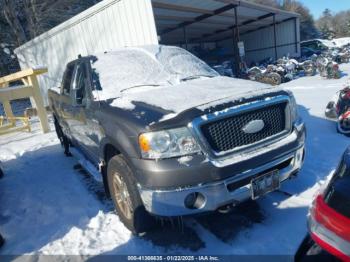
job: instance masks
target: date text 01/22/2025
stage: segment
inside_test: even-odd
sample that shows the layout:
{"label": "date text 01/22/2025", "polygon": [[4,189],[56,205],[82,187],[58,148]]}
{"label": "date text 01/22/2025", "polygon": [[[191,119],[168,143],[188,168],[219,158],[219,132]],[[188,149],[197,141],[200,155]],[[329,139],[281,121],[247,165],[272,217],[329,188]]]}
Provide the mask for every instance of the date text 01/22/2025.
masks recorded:
{"label": "date text 01/22/2025", "polygon": [[205,256],[129,256],[127,257],[128,261],[219,261],[219,258],[215,256],[209,256],[203,255]]}

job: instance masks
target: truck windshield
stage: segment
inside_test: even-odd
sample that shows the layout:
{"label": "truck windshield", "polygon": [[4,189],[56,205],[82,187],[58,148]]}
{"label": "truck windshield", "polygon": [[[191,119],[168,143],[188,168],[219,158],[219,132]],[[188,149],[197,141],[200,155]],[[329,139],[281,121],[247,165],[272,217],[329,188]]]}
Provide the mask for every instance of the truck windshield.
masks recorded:
{"label": "truck windshield", "polygon": [[167,83],[169,75],[159,63],[145,52],[131,49],[127,49],[122,51],[111,52],[95,57],[91,62],[93,73],[93,78],[100,83],[98,85],[101,89],[103,97],[99,97],[102,99],[114,98],[118,96],[121,91],[136,86],[144,86],[148,85],[153,86],[163,85]]}
{"label": "truck windshield", "polygon": [[187,81],[203,77],[214,77],[219,75],[205,63],[185,50],[177,47],[161,46],[151,46],[143,48],[131,48],[123,50],[110,52],[94,57],[91,62],[93,73],[93,80],[98,82],[97,86],[100,88],[99,97],[101,99],[117,98],[123,92],[131,89],[148,86],[153,87],[157,86],[176,85],[183,81]]}
{"label": "truck windshield", "polygon": [[181,48],[170,46],[159,46],[159,50],[156,54],[157,60],[166,68],[169,73],[177,78],[177,80],[184,81],[195,79],[199,77],[213,77],[218,76],[218,73],[209,66],[204,62],[193,55],[189,52]]}

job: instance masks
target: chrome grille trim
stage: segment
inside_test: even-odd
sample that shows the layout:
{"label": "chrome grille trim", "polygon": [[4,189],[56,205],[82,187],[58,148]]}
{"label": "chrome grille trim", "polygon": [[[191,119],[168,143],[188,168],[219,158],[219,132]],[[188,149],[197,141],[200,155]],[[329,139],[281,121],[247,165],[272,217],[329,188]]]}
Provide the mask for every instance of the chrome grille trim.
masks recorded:
{"label": "chrome grille trim", "polygon": [[[262,100],[259,100],[244,104],[242,104],[220,111],[201,116],[196,118],[191,122],[189,126],[193,134],[197,139],[201,146],[204,152],[213,158],[219,158],[227,156],[234,153],[241,153],[253,147],[260,147],[265,145],[270,144],[277,140],[286,136],[291,133],[292,129],[291,115],[290,106],[290,97],[286,95],[281,95],[274,97],[269,97]],[[227,118],[242,114],[246,112],[251,112],[255,110],[275,105],[280,103],[286,103],[285,112],[285,127],[284,131],[256,142],[239,148],[238,150],[234,148],[230,150],[222,152],[216,152],[210,145],[207,140],[202,131],[202,126],[212,122],[215,122]]]}

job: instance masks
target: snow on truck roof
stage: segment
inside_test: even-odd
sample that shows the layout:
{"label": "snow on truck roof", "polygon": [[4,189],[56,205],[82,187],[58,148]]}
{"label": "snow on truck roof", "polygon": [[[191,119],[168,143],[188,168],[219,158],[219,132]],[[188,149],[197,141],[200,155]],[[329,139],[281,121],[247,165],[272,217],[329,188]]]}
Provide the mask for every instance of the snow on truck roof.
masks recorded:
{"label": "snow on truck roof", "polygon": [[218,76],[218,73],[201,60],[182,48],[172,46],[154,45],[148,45],[150,46],[130,47],[117,49],[112,51],[98,54],[95,55],[91,63],[92,68],[95,79],[99,81],[100,86],[103,99],[115,98],[122,92],[135,87],[146,86],[158,86],[173,85],[194,76],[213,77]]}

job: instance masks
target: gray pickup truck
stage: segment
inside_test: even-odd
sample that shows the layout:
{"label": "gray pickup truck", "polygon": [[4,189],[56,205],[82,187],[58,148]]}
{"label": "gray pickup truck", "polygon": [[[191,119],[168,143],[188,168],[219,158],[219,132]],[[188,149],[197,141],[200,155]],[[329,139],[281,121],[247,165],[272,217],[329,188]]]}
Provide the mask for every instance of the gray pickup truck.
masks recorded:
{"label": "gray pickup truck", "polygon": [[61,87],[49,90],[49,102],[52,109],[57,134],[65,148],[65,154],[70,155],[70,147],[74,146],[86,159],[91,167],[100,172],[106,191],[111,197],[121,221],[134,233],[140,233],[150,229],[156,216],[167,217],[189,215],[210,211],[237,204],[248,199],[255,199],[279,188],[281,182],[296,176],[303,163],[304,155],[305,130],[304,123],[298,115],[296,102],[292,94],[281,89],[250,81],[220,76],[204,62],[181,48],[162,45],[127,48],[80,58],[67,64]]}

